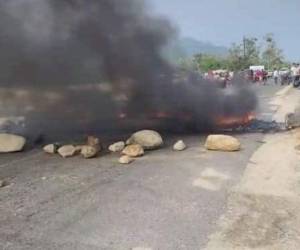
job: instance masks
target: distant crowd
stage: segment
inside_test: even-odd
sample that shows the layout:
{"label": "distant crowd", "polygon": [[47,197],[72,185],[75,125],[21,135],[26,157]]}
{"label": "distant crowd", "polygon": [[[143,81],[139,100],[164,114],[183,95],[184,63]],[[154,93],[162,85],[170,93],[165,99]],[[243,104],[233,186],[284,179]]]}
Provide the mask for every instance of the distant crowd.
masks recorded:
{"label": "distant crowd", "polygon": [[[275,68],[274,71],[269,70],[269,71],[265,70],[264,66],[252,66],[247,70],[240,72],[241,75],[249,82],[265,85],[272,80],[275,85],[279,84],[284,85],[293,84],[300,87],[300,64],[295,63],[289,68],[280,68],[282,69]],[[220,85],[220,87],[226,88],[230,83],[233,78],[235,73],[227,70],[211,70],[204,74],[204,78],[211,81],[218,82]]]}

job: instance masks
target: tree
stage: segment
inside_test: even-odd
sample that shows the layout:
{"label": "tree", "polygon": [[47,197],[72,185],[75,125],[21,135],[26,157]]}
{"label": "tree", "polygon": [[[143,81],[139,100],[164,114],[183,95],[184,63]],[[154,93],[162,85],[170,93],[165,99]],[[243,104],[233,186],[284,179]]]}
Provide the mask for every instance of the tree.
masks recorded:
{"label": "tree", "polygon": [[245,69],[252,65],[258,64],[260,61],[260,49],[258,45],[257,44],[257,38],[249,37],[251,38],[244,37],[242,43],[240,44],[233,44],[229,51],[228,62],[229,60],[229,68],[232,70],[237,71]]}
{"label": "tree", "polygon": [[266,65],[268,69],[272,69],[281,67],[283,64],[284,58],[282,52],[282,50],[277,47],[277,44],[272,33],[267,33],[264,38],[265,46],[264,50],[262,54],[262,60]]}
{"label": "tree", "polygon": [[194,56],[196,62],[200,71],[205,72],[212,70],[222,69],[226,66],[225,59],[222,58],[217,56],[205,54],[199,54]]}
{"label": "tree", "polygon": [[228,62],[228,66],[230,70],[237,71],[244,69],[244,58],[242,46],[237,44],[232,44],[231,48],[229,49]]}

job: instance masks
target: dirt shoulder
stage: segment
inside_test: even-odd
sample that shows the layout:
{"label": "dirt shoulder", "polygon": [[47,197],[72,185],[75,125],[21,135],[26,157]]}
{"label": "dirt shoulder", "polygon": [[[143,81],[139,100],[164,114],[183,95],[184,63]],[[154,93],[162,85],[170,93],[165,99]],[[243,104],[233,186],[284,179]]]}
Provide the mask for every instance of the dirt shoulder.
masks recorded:
{"label": "dirt shoulder", "polygon": [[[227,211],[220,219],[218,232],[212,235],[206,249],[209,250],[259,249],[266,250],[284,250],[288,249],[292,250],[300,249],[300,175],[299,156],[297,148],[300,144],[300,129],[282,133],[265,135],[264,143],[253,155],[250,160],[243,177],[238,185],[231,190],[228,201]],[[277,109],[274,119],[281,122],[284,118],[285,114],[295,110],[300,100],[300,93],[292,89],[287,89],[278,93],[272,102]]]}

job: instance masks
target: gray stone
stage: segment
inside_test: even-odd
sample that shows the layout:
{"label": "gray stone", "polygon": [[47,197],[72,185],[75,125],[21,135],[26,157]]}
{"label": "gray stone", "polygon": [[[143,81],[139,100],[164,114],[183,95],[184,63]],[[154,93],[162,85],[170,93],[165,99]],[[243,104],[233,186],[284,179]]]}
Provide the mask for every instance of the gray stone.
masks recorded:
{"label": "gray stone", "polygon": [[0,135],[0,153],[4,153],[17,152],[22,151],[25,145],[26,141],[26,140],[24,137],[12,134],[2,133]]}
{"label": "gray stone", "polygon": [[49,144],[43,147],[44,152],[48,153],[49,154],[56,154],[59,147],[57,144]]}
{"label": "gray stone", "polygon": [[119,163],[122,164],[129,164],[133,162],[134,160],[134,159],[126,155],[125,155],[121,157],[120,156]]}
{"label": "gray stone", "polygon": [[182,151],[186,149],[187,147],[183,141],[181,140],[177,142],[176,142],[173,147],[174,150],[177,151]]}
{"label": "gray stone", "polygon": [[72,157],[72,156],[76,155],[76,148],[72,145],[65,145],[63,146],[58,149],[58,153],[64,158]]}
{"label": "gray stone", "polygon": [[97,146],[92,146],[86,145],[84,146],[83,146],[81,150],[81,154],[83,157],[87,159],[96,157],[100,150],[99,149]]}
{"label": "gray stone", "polygon": [[117,142],[109,146],[109,151],[114,152],[121,152],[125,147],[125,142],[121,141],[119,142]]}
{"label": "gray stone", "polygon": [[241,143],[235,138],[231,136],[225,135],[209,135],[207,139],[205,145],[206,149],[210,150],[221,151],[239,151],[241,148]]}
{"label": "gray stone", "polygon": [[124,150],[123,149],[122,154],[126,155],[130,157],[139,157],[144,155],[144,150],[142,146],[138,144],[133,144],[135,145],[130,145],[126,146]]}
{"label": "gray stone", "polygon": [[151,130],[143,130],[133,134],[127,141],[126,143],[127,145],[134,144],[138,144],[142,146],[145,150],[149,150],[156,149],[162,146],[163,144],[163,140],[161,136],[158,132]]}

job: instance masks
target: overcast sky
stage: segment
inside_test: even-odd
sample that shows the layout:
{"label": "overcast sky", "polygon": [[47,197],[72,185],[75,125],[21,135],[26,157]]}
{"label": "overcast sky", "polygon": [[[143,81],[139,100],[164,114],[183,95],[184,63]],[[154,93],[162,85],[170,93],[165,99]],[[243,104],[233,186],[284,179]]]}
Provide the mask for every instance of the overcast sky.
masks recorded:
{"label": "overcast sky", "polygon": [[196,38],[203,41],[208,41],[220,45],[230,46],[234,42],[238,42],[242,39],[243,35],[250,36],[254,36],[258,38],[262,38],[264,34],[270,32],[274,33],[279,45],[284,51],[286,56],[292,60],[300,60],[300,0],[206,0],[148,0],[154,7],[157,12],[167,16],[180,28],[182,36]]}

